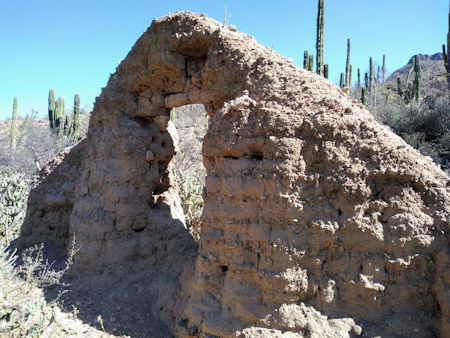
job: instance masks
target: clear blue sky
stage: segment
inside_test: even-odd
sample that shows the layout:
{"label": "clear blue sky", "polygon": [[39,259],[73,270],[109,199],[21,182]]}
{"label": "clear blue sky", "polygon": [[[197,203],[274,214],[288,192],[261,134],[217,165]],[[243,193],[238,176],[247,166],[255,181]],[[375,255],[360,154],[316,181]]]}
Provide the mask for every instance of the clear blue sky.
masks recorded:
{"label": "clear blue sky", "polygon": [[[127,0],[0,0],[0,119],[10,117],[14,95],[18,97],[19,113],[23,115],[33,109],[38,110],[40,116],[46,116],[48,89],[54,88],[56,96],[63,96],[69,109],[73,108],[73,95],[79,92],[83,106],[92,107],[95,98],[106,84],[110,74],[114,72],[119,60],[124,58],[136,40],[151,23],[152,19],[179,10],[188,10],[205,13],[219,21],[223,21],[225,2],[230,16],[229,23],[235,25],[241,31],[254,36],[261,44],[271,46],[282,55],[293,59],[295,64],[302,65],[304,49],[315,52],[317,0],[295,0],[257,1],[231,0],[217,1],[197,0],[147,1]],[[381,63],[382,55],[386,54],[388,71],[392,71],[404,65],[413,54],[420,53],[432,54],[441,51],[442,43],[446,42],[448,11],[449,7],[448,0],[325,0],[325,26],[324,30],[325,62],[329,64],[331,81],[337,82],[340,74],[345,68],[346,46],[347,37],[351,38],[352,48],[351,60],[356,80],[356,69],[367,70],[369,57],[373,56],[376,62]]]}

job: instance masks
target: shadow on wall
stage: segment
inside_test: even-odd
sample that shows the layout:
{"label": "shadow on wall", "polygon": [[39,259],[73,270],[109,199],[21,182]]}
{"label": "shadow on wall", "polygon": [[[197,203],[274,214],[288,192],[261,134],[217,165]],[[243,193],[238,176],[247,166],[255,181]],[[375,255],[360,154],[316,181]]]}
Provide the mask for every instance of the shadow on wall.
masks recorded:
{"label": "shadow on wall", "polygon": [[[107,273],[92,275],[92,274],[72,276],[66,276],[63,281],[70,285],[66,287],[56,287],[45,290],[45,296],[48,302],[58,297],[60,291],[66,290],[59,299],[62,305],[62,310],[75,316],[87,324],[100,330],[105,329],[106,334],[135,337],[173,337],[171,328],[166,324],[174,320],[173,309],[185,308],[187,296],[180,288],[180,283],[192,279],[195,261],[195,249],[191,253],[179,258],[181,264],[171,269],[158,268],[154,266],[144,268],[140,271],[114,271]],[[181,244],[177,239],[164,243],[159,243],[154,250],[164,252],[164,255],[169,255],[174,246],[186,245],[186,237]],[[59,262],[63,261],[62,252],[48,245],[46,249],[46,258],[57,259],[59,254]],[[169,223],[179,231],[188,234],[184,225],[179,219],[172,219]],[[142,235],[149,236],[144,229]],[[101,316],[102,324],[100,324],[98,316]],[[182,266],[183,272],[176,268]],[[80,335],[84,332],[74,332]]]}

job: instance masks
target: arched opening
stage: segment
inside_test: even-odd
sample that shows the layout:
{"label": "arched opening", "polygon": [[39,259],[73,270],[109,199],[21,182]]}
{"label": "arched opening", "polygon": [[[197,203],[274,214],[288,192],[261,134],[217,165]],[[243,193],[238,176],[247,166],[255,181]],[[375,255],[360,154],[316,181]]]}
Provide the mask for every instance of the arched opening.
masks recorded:
{"label": "arched opening", "polygon": [[203,191],[205,186],[206,170],[203,164],[202,149],[203,140],[208,127],[209,117],[202,104],[192,104],[171,109],[170,117],[172,122],[175,126],[180,141],[174,158],[172,167],[175,172],[176,184],[177,191],[181,200],[186,226],[189,231],[195,240],[199,241],[201,233],[201,216],[204,204],[203,197]]}

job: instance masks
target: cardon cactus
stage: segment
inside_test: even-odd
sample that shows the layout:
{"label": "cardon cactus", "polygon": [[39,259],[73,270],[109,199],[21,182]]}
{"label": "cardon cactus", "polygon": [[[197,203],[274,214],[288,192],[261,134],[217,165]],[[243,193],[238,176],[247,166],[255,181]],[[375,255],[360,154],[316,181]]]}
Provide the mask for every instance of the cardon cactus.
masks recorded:
{"label": "cardon cactus", "polygon": [[361,89],[361,102],[364,106],[366,103],[366,89],[367,88],[363,87]]}
{"label": "cardon cactus", "polygon": [[309,63],[309,54],[307,50],[304,51],[303,67],[304,69],[308,69]]}
{"label": "cardon cactus", "polygon": [[13,107],[12,118],[10,128],[10,144],[11,152],[15,152],[17,143],[18,118],[17,105],[18,105],[17,101],[17,97],[15,97],[13,103]]}
{"label": "cardon cactus", "polygon": [[74,108],[72,124],[72,128],[71,135],[73,140],[77,140],[79,136],[80,122],[80,98],[79,94],[75,94],[74,101]]}
{"label": "cardon cactus", "polygon": [[323,76],[324,72],[324,59],[323,55],[324,43],[323,37],[324,17],[324,0],[319,0],[318,3],[317,27],[316,52],[316,73]]}
{"label": "cardon cactus", "polygon": [[51,130],[54,130],[56,122],[55,110],[56,106],[55,103],[54,90],[52,89],[49,90],[48,103],[48,109],[49,125]]}
{"label": "cardon cactus", "polygon": [[56,123],[55,127],[57,131],[58,136],[62,136],[64,131],[65,117],[64,97],[59,97],[56,103],[55,116],[56,114]]}
{"label": "cardon cactus", "polygon": [[329,68],[328,64],[325,64],[324,67],[324,74],[323,76],[328,79],[329,75]]}
{"label": "cardon cactus", "polygon": [[361,86],[361,77],[360,70],[358,67],[357,72],[357,88],[360,88]]}
{"label": "cardon cactus", "polygon": [[345,78],[345,86],[350,88],[351,86],[351,77],[350,52],[350,40],[348,37],[347,42],[347,55],[346,59]]}
{"label": "cardon cactus", "polygon": [[309,57],[308,70],[313,71],[314,58],[313,54],[310,54]]}
{"label": "cardon cactus", "polygon": [[448,49],[450,45],[450,13],[449,11],[448,18],[448,24],[447,43],[447,52],[446,49],[446,45],[444,44],[442,45],[443,53],[444,64],[446,71],[447,79],[447,83],[449,91],[449,97],[450,95],[450,61],[448,58]]}

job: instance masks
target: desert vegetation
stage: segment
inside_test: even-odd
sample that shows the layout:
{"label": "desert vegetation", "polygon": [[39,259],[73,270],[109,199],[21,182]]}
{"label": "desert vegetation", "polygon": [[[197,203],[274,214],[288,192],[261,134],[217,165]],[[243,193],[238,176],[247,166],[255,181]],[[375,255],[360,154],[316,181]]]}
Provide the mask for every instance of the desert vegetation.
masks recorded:
{"label": "desert vegetation", "polygon": [[[50,89],[48,99],[48,118],[38,119],[34,111],[24,117],[18,115],[20,101],[14,97],[11,118],[0,123],[0,334],[15,337],[34,337],[44,335],[49,336],[54,333],[64,335],[64,328],[59,325],[56,319],[58,297],[50,302],[43,296],[42,289],[62,284],[62,277],[71,264],[71,254],[64,266],[56,268],[44,259],[42,246],[37,246],[19,255],[14,249],[15,242],[20,234],[20,227],[25,216],[28,193],[35,182],[40,171],[45,163],[63,149],[74,145],[86,136],[89,122],[89,112],[80,110],[80,97],[76,93],[72,112],[65,108],[64,98],[55,99],[54,89]],[[352,98],[364,105],[380,123],[388,126],[408,143],[430,158],[448,173],[450,169],[450,69],[444,44],[443,52],[429,56],[419,54],[412,56],[408,64],[388,75],[386,69],[386,55],[382,55],[381,66],[376,67],[373,58],[369,58],[368,69],[364,74],[357,68],[356,82],[352,77],[351,42],[348,37],[345,71],[341,73],[339,86]],[[171,110],[170,118],[177,128],[180,140],[179,150],[174,160],[173,169],[186,221],[186,225],[194,239],[198,241],[201,235],[202,196],[205,183],[205,169],[202,164],[201,147],[208,125],[208,117],[202,105],[189,105]],[[316,73],[327,78],[330,70],[323,57],[324,0],[318,0],[316,56]],[[305,49],[303,67],[310,71],[314,71],[314,55]],[[76,255],[76,243],[70,252]]]}
{"label": "desert vegetation", "polygon": [[[72,254],[68,258],[64,267],[60,269],[55,268],[52,263],[44,259],[43,250],[43,245],[33,247],[26,250],[20,255],[10,247],[20,234],[20,226],[25,216],[27,196],[34,180],[21,173],[17,173],[7,167],[0,167],[0,334],[9,337],[37,337],[43,335],[64,334],[55,319],[57,311],[57,305],[58,297],[51,301],[47,301],[43,294],[43,289],[62,284],[61,278],[70,266],[72,261]],[[71,252],[75,254],[75,246]]]}
{"label": "desert vegetation", "polygon": [[[362,71],[358,67],[356,81],[352,81],[351,46],[351,39],[347,38],[347,50],[345,62],[345,71],[340,74],[339,86],[351,97],[362,103],[380,123],[388,126],[408,143],[425,155],[430,157],[448,173],[450,166],[450,68],[447,56],[446,50],[450,41],[450,14],[449,17],[449,30],[447,34],[447,44],[442,45],[442,53],[437,53],[430,55],[417,54],[411,57],[408,64],[389,75],[386,69],[386,55],[382,54],[382,63],[376,66],[373,57],[369,57],[368,68],[362,79]],[[323,59],[324,1],[318,0],[316,36],[316,73],[328,78],[329,68]],[[314,67],[314,55],[306,50],[304,52],[303,68],[313,71]]]}

